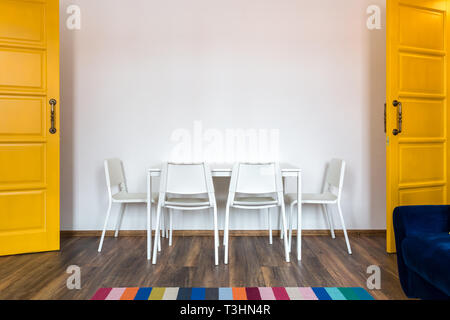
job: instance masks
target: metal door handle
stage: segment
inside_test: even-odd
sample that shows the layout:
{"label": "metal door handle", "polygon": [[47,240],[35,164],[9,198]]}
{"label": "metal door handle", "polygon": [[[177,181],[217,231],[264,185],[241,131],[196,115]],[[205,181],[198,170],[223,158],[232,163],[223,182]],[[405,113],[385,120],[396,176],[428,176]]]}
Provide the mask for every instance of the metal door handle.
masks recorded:
{"label": "metal door handle", "polygon": [[51,118],[50,116],[51,124],[51,129],[50,127],[49,131],[51,134],[55,134],[57,131],[55,127],[55,106],[57,103],[58,102],[54,99],[50,99],[49,103],[51,106]]}
{"label": "metal door handle", "polygon": [[397,117],[398,127],[397,129],[393,129],[393,135],[397,135],[402,132],[402,104],[400,101],[394,100],[393,102],[393,106],[396,107],[397,107]]}

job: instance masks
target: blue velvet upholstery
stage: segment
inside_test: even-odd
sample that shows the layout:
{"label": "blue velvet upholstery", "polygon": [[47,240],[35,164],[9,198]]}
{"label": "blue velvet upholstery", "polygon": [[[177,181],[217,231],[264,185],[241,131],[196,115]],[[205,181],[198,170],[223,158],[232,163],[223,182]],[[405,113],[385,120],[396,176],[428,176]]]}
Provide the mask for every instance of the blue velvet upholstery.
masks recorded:
{"label": "blue velvet upholstery", "polygon": [[394,226],[400,282],[405,293],[409,298],[434,299],[450,299],[450,206],[404,206],[395,208],[393,216]]}

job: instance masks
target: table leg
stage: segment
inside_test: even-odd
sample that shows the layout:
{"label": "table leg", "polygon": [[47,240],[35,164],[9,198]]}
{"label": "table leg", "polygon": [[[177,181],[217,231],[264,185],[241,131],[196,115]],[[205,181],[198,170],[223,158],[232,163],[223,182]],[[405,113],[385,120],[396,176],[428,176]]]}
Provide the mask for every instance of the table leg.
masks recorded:
{"label": "table leg", "polygon": [[[287,181],[286,177],[282,177],[283,185],[283,201],[285,201],[284,195],[285,196],[287,192]],[[283,226],[281,217],[281,213],[279,216],[280,234],[280,239],[283,239],[284,232],[283,230]],[[287,214],[286,217],[286,221],[288,227],[289,223],[287,221]]]}
{"label": "table leg", "polygon": [[297,257],[300,262],[301,259],[301,242],[302,222],[302,180],[301,173],[299,172],[297,176],[297,202],[298,200],[297,207]]}

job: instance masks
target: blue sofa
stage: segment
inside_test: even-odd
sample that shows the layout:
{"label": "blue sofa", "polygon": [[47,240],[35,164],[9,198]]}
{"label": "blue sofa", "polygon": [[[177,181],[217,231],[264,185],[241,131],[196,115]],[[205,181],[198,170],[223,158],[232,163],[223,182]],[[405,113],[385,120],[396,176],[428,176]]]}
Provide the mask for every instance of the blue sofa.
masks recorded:
{"label": "blue sofa", "polygon": [[399,275],[402,287],[406,295],[411,298],[429,299],[450,299],[450,206],[403,206],[395,208],[393,216]]}

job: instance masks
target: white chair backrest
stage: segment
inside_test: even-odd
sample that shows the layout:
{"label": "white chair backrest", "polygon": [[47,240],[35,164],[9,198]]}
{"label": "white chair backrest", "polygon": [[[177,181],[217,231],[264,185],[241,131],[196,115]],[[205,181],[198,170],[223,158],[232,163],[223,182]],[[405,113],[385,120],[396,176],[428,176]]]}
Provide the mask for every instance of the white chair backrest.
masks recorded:
{"label": "white chair backrest", "polygon": [[127,187],[126,182],[123,165],[121,159],[106,159],[104,162],[105,171],[107,186],[110,197],[112,196],[112,188],[117,187],[119,191],[127,192]]}
{"label": "white chair backrest", "polygon": [[325,181],[325,185],[326,191],[330,191],[340,197],[343,185],[344,176],[345,170],[345,161],[340,159],[332,159],[329,164],[327,170]]}
{"label": "white chair backrest", "polygon": [[[215,203],[214,189],[211,172],[209,166],[204,163],[185,163],[181,164],[173,163],[166,163],[163,167],[161,172],[160,193],[164,194],[168,193],[180,195],[189,195],[208,194],[210,202],[210,204]],[[165,195],[162,195],[163,199],[165,199]]]}
{"label": "white chair backrest", "polygon": [[234,200],[234,193],[254,194],[283,193],[283,188],[281,171],[278,163],[264,163],[260,164],[256,163],[238,163],[234,165],[230,185],[230,191],[231,199]]}

